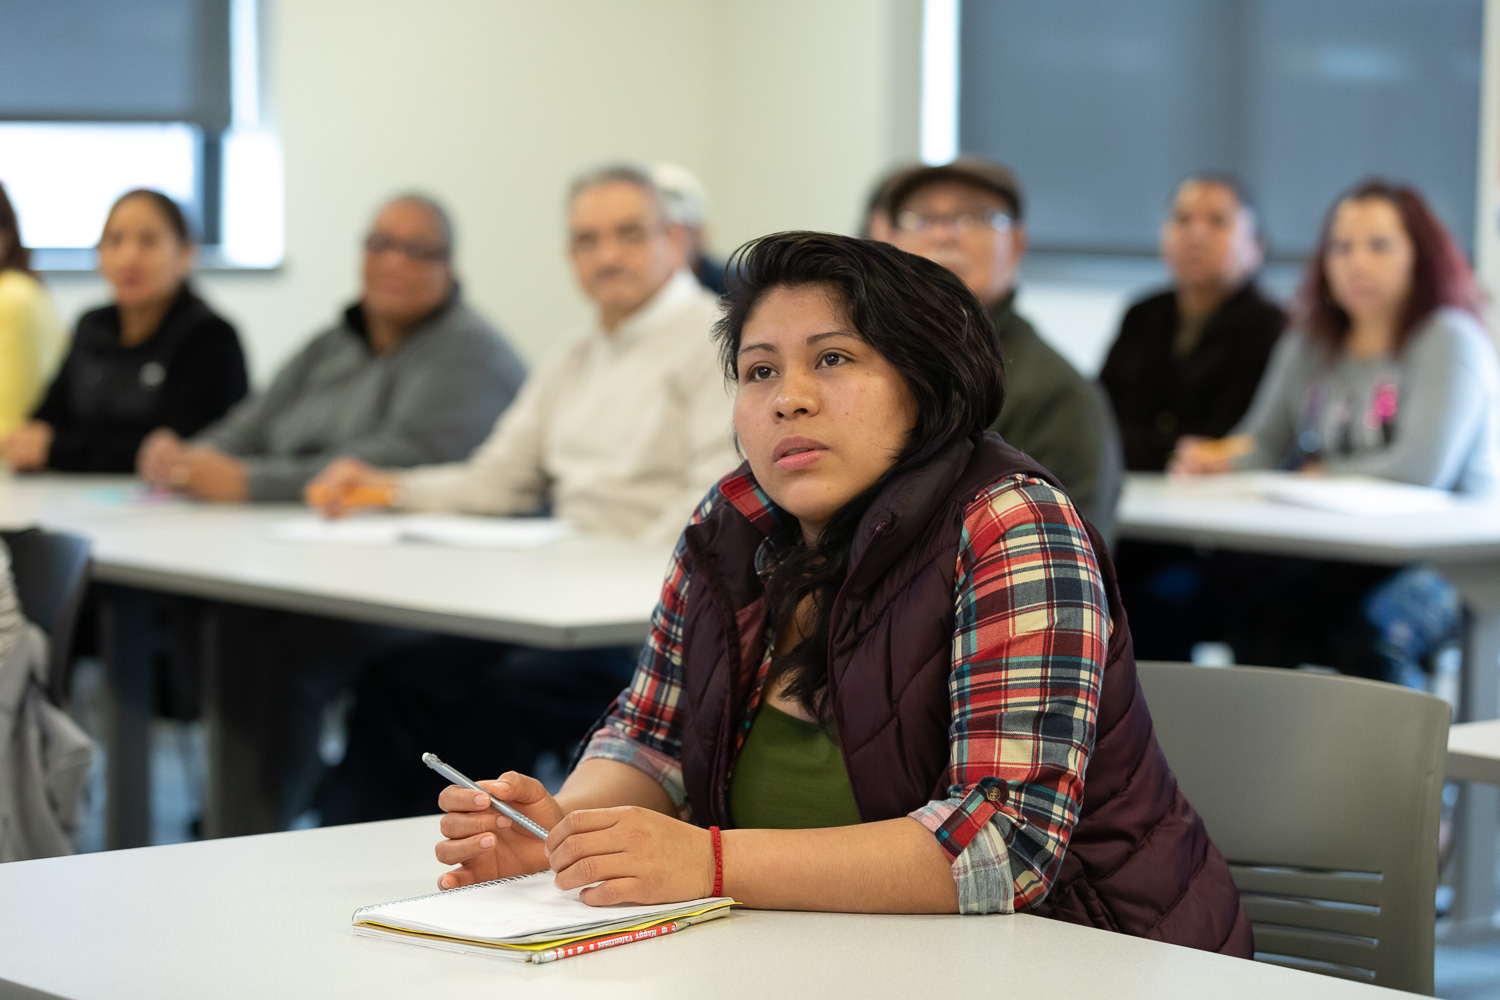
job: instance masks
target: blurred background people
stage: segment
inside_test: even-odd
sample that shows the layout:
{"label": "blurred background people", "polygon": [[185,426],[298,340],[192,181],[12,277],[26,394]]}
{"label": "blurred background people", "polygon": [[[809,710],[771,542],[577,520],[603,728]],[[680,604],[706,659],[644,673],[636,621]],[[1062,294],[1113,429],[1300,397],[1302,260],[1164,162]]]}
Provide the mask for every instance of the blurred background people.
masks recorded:
{"label": "blurred background people", "polygon": [[325,513],[342,513],[344,497],[358,487],[389,487],[403,509],[523,516],[545,510],[576,523],[584,531],[668,542],[675,538],[705,492],[738,462],[729,433],[730,402],[709,336],[718,309],[714,298],[690,273],[684,234],[666,219],[665,200],[647,172],[632,166],[609,166],[579,177],[569,190],[567,222],[571,261],[579,287],[594,306],[595,316],[532,378],[471,459],[397,472],[354,455],[331,466],[316,480]]}
{"label": "blurred background people", "polygon": [[[1173,284],[1137,302],[1127,311],[1100,375],[1120,429],[1127,470],[1162,472],[1180,436],[1220,437],[1243,418],[1286,321],[1284,311],[1262,293],[1254,280],[1265,250],[1253,207],[1239,182],[1225,175],[1204,173],[1187,178],[1178,186],[1160,231],[1160,247]],[[1120,589],[1130,611],[1137,654],[1146,659],[1187,660],[1191,655],[1191,642],[1216,635],[1203,581],[1204,561],[1190,548],[1127,539],[1119,541],[1115,553]]]}
{"label": "blurred background people", "polygon": [[1179,436],[1219,437],[1228,433],[1246,411],[1286,320],[1283,310],[1261,292],[1254,279],[1264,257],[1254,210],[1238,181],[1224,175],[1204,174],[1188,178],[1179,185],[1160,233],[1161,253],[1173,285],[1130,306],[1099,377],[1108,392],[1120,431],[1126,468],[1133,471],[1163,471]]}
{"label": "blurred background people", "polygon": [[334,457],[347,454],[381,466],[401,467],[466,458],[513,399],[525,376],[524,363],[493,326],[464,303],[453,269],[453,227],[446,212],[432,199],[408,193],[380,207],[364,240],[361,298],[284,366],[268,388],[198,435],[169,428],[153,435],[141,453],[140,472],[154,486],[217,502],[299,500],[306,483]]}
{"label": "blurred background people", "polygon": [[668,222],[682,228],[687,266],[702,285],[717,295],[722,295],[726,290],[725,261],[712,255],[709,245],[707,223],[709,206],[707,192],[697,177],[685,168],[673,163],[659,162],[650,166],[647,172],[661,194],[664,214]]}
{"label": "blurred background people", "polygon": [[30,265],[30,252],[23,242],[18,219],[4,187],[0,184],[0,442],[31,416],[43,389],[54,373],[64,346],[63,332],[48,294]]}
{"label": "blurred background people", "polygon": [[[1178,473],[1208,474],[1236,469],[1293,469],[1309,474],[1361,474],[1473,495],[1494,495],[1500,483],[1500,366],[1492,342],[1476,318],[1479,297],[1471,271],[1453,239],[1416,189],[1370,180],[1340,198],[1327,215],[1298,300],[1297,326],[1281,339],[1248,414],[1227,439],[1184,438],[1171,463]],[[1451,585],[1429,570],[1241,556],[1233,560],[1234,574],[1215,583],[1230,617],[1225,637],[1242,663],[1292,666],[1304,662],[1333,666],[1346,673],[1421,686],[1421,669],[1436,649],[1457,634],[1459,603]]]}
{"label": "blurred background people", "polygon": [[[469,461],[395,472],[349,458],[333,464],[315,483],[328,513],[344,510],[341,498],[360,486],[389,487],[403,509],[501,515],[547,513],[573,521],[585,532],[671,543],[714,482],[740,464],[730,434],[732,403],[709,331],[718,315],[715,297],[693,278],[683,227],[670,223],[664,197],[648,172],[628,165],[602,167],[575,180],[568,193],[567,224],[570,258],[579,287],[594,306],[595,316],[527,385]],[[445,745],[444,760],[481,770],[497,752],[511,767],[528,768],[544,750],[566,758],[573,744],[627,683],[635,668],[639,645],[564,652],[526,649],[452,637],[430,637],[413,644],[371,652],[359,676],[345,759],[327,781],[321,805],[326,823],[419,814],[432,808],[432,778],[420,764],[421,747]]]}
{"label": "blurred background people", "polygon": [[891,191],[905,180],[911,173],[924,169],[921,164],[905,166],[892,170],[883,175],[870,192],[860,224],[858,233],[861,237],[889,243],[893,242],[894,226],[890,203]]}
{"label": "blurred background people", "polygon": [[1021,188],[1012,171],[1001,165],[965,156],[947,165],[907,170],[889,188],[888,205],[894,227],[891,243],[942,264],[962,278],[986,308],[1000,342],[1006,368],[1006,403],[994,427],[1009,444],[1032,456],[1058,478],[1079,510],[1093,523],[1107,541],[1113,539],[1114,512],[1123,480],[1120,444],[1107,401],[1098,387],[1079,373],[1014,309],[1017,271],[1027,248]]}
{"label": "blurred background people", "polygon": [[108,213],[98,247],[99,270],[114,292],[114,303],[81,316],[64,362],[31,420],[10,434],[4,442],[4,455],[14,469],[125,473],[133,471],[144,439],[159,428],[172,435],[192,435],[220,417],[246,394],[249,380],[237,331],[192,291],[189,282],[196,250],[185,216],[175,201],[154,190],[134,190],[120,196]]}

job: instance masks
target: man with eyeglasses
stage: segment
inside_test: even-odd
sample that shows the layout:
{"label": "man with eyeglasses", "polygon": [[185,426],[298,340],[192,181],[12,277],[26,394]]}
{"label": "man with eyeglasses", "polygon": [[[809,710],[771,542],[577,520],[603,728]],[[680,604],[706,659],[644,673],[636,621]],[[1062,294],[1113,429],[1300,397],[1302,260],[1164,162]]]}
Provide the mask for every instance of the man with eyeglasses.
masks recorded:
{"label": "man with eyeglasses", "polygon": [[668,222],[660,190],[643,168],[611,165],[574,181],[567,202],[568,255],[579,285],[596,310],[584,331],[530,379],[490,436],[468,461],[400,472],[351,458],[331,465],[307,492],[327,514],[340,514],[356,487],[383,487],[405,509],[499,515],[531,514],[543,509],[575,522],[582,531],[668,542],[676,538],[707,489],[738,464],[730,435],[731,403],[709,334],[717,315],[716,299],[692,277],[680,228]]}
{"label": "man with eyeglasses", "polygon": [[[717,299],[694,279],[681,226],[671,223],[662,194],[646,169],[622,165],[594,170],[573,182],[567,201],[567,251],[575,276],[595,312],[578,336],[530,379],[488,439],[468,461],[397,472],[349,458],[334,464],[311,485],[308,499],[329,514],[340,514],[358,487],[376,487],[402,509],[521,516],[545,511],[573,522],[584,532],[668,543],[676,539],[711,485],[739,464],[731,436],[732,403],[710,332],[718,314]],[[543,750],[566,754],[633,675],[639,646],[563,652],[521,649],[457,638],[435,637],[374,660],[358,684],[345,759],[324,785],[322,821],[341,823],[427,813],[434,802],[430,777],[409,768],[425,748],[441,744],[446,759],[471,774],[489,774],[496,763],[528,773]]]}
{"label": "man with eyeglasses", "polygon": [[408,193],[389,202],[378,211],[363,245],[362,294],[333,327],[318,335],[280,371],[266,392],[249,399],[187,443],[169,431],[157,431],[141,449],[140,472],[153,485],[209,501],[295,501],[307,482],[336,456],[352,456],[385,466],[403,467],[467,457],[518,392],[525,377],[524,363],[490,324],[462,302],[453,266],[453,227],[442,207],[425,196]]}
{"label": "man with eyeglasses", "polygon": [[1012,171],[1001,165],[966,156],[946,165],[907,170],[893,178],[886,197],[893,226],[890,243],[943,265],[963,279],[988,311],[1001,346],[1006,368],[1006,400],[994,428],[1007,442],[1032,456],[1058,478],[1078,508],[1108,540],[1113,538],[1114,512],[1122,481],[1122,456],[1117,432],[1104,394],[1042,339],[1030,322],[1015,312],[1017,270],[1027,248],[1021,189]]}

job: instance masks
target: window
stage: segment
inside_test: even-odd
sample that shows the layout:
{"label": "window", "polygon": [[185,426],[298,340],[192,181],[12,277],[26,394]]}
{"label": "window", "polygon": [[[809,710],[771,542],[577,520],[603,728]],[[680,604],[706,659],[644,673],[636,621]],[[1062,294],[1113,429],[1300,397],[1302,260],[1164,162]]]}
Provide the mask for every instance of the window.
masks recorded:
{"label": "window", "polygon": [[959,22],[959,144],[964,151],[1005,161],[1017,170],[1027,193],[1028,229],[1037,251],[1152,256],[1161,219],[1174,184],[1193,170],[1226,170],[1243,178],[1255,193],[1274,258],[1300,259],[1313,248],[1322,217],[1337,194],[1370,174],[1408,181],[1423,191],[1463,246],[1473,247],[1476,203],[1483,0],[1004,0],[963,0]]}
{"label": "window", "polygon": [[282,252],[281,153],[273,135],[261,126],[257,0],[50,0],[46,3],[0,2],[0,175],[18,212],[25,242],[38,251],[36,264],[45,268],[92,267],[92,252],[108,207],[121,192],[136,187],[157,188],[178,201],[195,224],[209,266],[266,266],[278,263]]}

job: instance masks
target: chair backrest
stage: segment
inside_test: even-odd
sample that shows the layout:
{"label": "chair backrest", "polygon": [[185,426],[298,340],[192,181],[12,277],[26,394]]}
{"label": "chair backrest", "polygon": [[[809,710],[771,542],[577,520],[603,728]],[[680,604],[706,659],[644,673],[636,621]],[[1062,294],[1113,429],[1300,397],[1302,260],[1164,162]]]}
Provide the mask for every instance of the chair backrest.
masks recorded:
{"label": "chair backrest", "polygon": [[22,611],[26,617],[48,634],[50,646],[49,692],[55,704],[64,705],[67,698],[73,634],[89,577],[90,542],[81,536],[27,529],[18,531],[0,531],[0,537],[10,551],[12,570]]}
{"label": "chair backrest", "polygon": [[1450,710],[1440,699],[1398,686],[1348,677],[1266,668],[1215,668],[1176,663],[1140,663],[1138,669],[1159,742],[1183,792],[1229,862],[1254,932],[1257,960],[1430,995],[1432,991],[1440,803]]}

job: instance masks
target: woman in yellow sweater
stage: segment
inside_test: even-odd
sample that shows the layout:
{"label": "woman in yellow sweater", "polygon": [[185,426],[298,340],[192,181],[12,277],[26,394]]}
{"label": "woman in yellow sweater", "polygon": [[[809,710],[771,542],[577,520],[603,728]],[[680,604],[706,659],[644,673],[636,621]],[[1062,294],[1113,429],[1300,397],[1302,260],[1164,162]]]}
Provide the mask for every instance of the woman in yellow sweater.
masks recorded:
{"label": "woman in yellow sweater", "polygon": [[28,418],[55,369],[63,344],[63,332],[46,291],[30,268],[30,252],[22,243],[16,215],[4,189],[0,184],[0,440]]}

